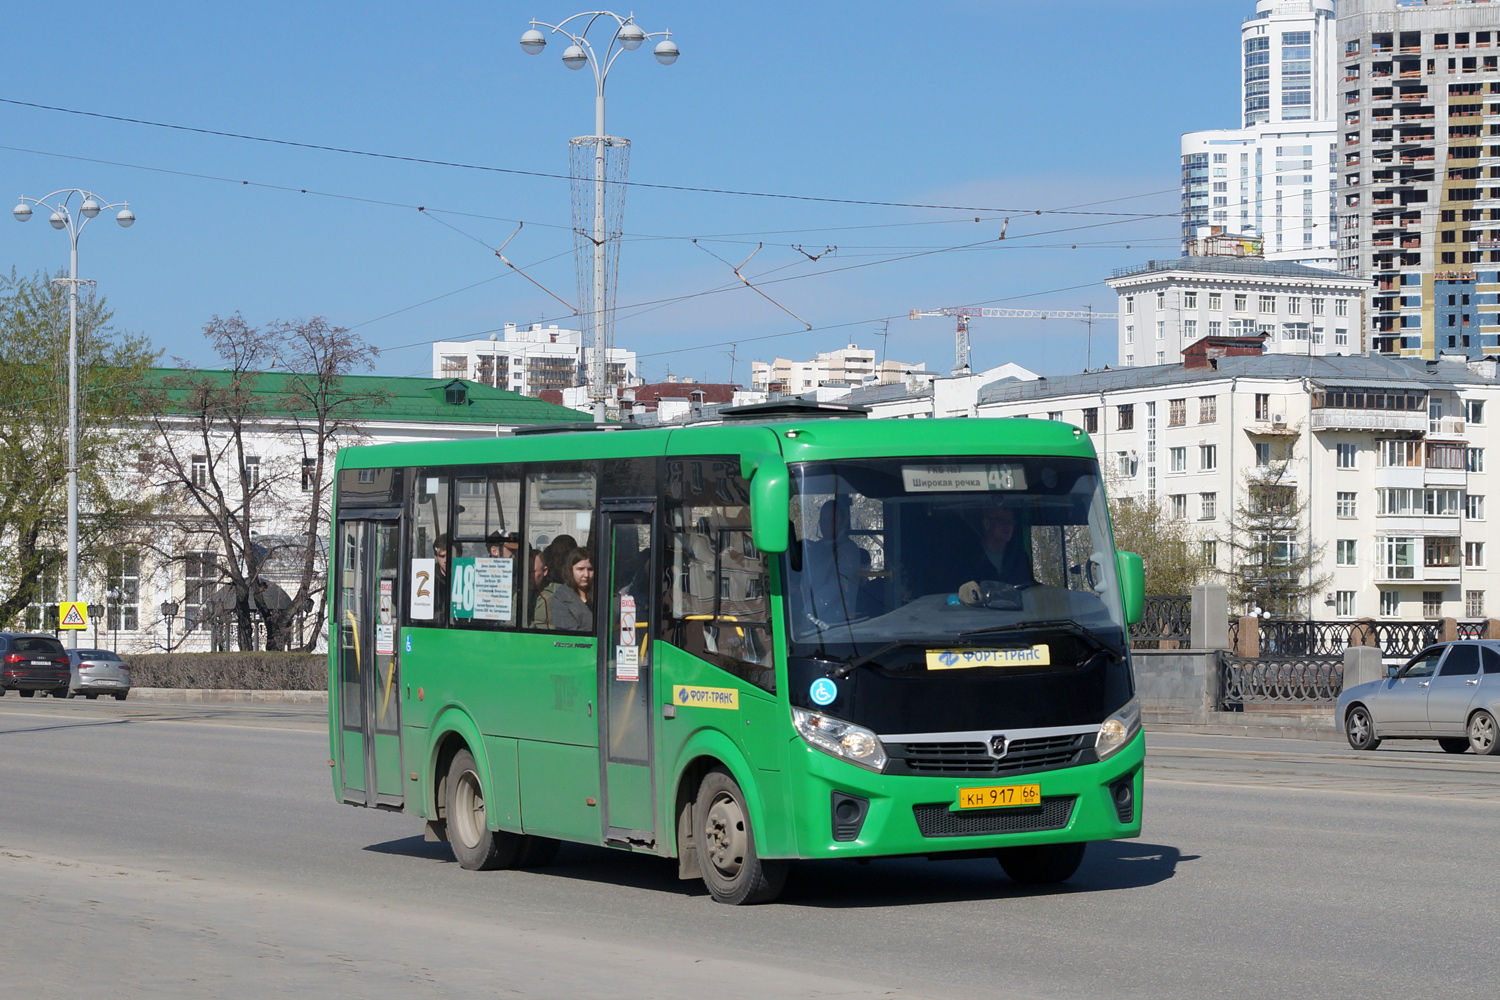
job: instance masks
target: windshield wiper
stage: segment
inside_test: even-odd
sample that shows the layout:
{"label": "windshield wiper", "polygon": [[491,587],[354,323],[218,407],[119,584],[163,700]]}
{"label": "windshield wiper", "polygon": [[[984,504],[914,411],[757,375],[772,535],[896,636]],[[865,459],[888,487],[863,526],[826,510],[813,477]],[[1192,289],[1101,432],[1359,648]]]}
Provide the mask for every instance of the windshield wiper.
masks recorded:
{"label": "windshield wiper", "polygon": [[1070,619],[1043,619],[1017,622],[970,630],[958,633],[958,638],[964,638],[1031,630],[1055,629],[1065,631],[1079,638],[1099,651],[1117,656],[1119,652],[1103,642],[1089,629]]}
{"label": "windshield wiper", "polygon": [[839,665],[831,671],[831,675],[842,680],[855,670],[897,649],[905,647],[927,648],[930,643],[912,640],[897,640],[885,644],[867,654],[853,658]]}

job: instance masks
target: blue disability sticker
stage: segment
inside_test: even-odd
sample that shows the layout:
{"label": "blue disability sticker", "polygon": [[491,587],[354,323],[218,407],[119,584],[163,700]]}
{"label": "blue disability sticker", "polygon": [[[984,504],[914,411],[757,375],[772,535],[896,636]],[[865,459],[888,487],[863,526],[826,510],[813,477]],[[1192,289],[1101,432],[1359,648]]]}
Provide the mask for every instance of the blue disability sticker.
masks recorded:
{"label": "blue disability sticker", "polygon": [[823,706],[831,704],[838,696],[837,684],[832,680],[826,677],[815,680],[810,687],[810,698],[816,705]]}
{"label": "blue disability sticker", "polygon": [[412,637],[408,634],[405,639],[405,651],[409,654],[412,650]]}

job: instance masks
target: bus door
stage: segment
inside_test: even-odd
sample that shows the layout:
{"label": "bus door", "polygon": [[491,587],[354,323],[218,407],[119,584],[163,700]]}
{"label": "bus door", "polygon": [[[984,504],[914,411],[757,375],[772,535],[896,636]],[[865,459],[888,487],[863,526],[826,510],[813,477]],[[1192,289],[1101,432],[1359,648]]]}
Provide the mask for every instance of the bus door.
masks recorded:
{"label": "bus door", "polygon": [[599,678],[601,777],[606,842],[618,845],[651,846],[655,845],[652,714],[651,707],[654,703],[651,638],[654,633],[656,578],[653,550],[654,506],[638,503],[603,506],[601,560],[596,577],[596,592],[600,595]]}
{"label": "bus door", "polygon": [[396,641],[396,617],[398,605],[399,511],[358,511],[356,516],[338,521],[335,611],[339,652],[340,748],[345,802],[398,809],[403,803],[399,725],[400,683]]}

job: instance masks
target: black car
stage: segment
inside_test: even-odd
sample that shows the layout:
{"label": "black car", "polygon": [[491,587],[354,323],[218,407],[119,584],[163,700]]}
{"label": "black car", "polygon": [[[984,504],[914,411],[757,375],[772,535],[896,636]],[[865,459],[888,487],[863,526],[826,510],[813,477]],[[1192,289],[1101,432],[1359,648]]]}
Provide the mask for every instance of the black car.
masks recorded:
{"label": "black car", "polygon": [[17,690],[22,697],[32,697],[36,691],[47,691],[60,698],[67,697],[71,676],[71,663],[68,653],[59,640],[48,635],[0,633],[0,696],[10,690]]}

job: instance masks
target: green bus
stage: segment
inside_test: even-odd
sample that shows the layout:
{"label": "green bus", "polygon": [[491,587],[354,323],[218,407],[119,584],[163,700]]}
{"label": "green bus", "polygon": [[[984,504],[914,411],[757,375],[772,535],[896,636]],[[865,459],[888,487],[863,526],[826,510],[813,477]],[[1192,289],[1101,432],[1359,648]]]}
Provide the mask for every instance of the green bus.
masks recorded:
{"label": "green bus", "polygon": [[1035,419],[874,421],[847,407],[777,403],[731,410],[719,423],[639,429],[589,425],[526,429],[487,440],[348,448],[337,459],[330,596],[330,764],[338,800],[425,818],[428,839],[448,842],[462,867],[479,870],[545,864],[564,840],[677,858],[681,878],[702,878],[715,900],[739,904],[775,899],[792,859],[994,855],[1019,883],[1059,882],[1076,872],[1087,842],[1139,835],[1144,751],[1127,632],[1142,611],[1141,559],[1114,549],[1098,462],[1088,437],[1072,425]]}

